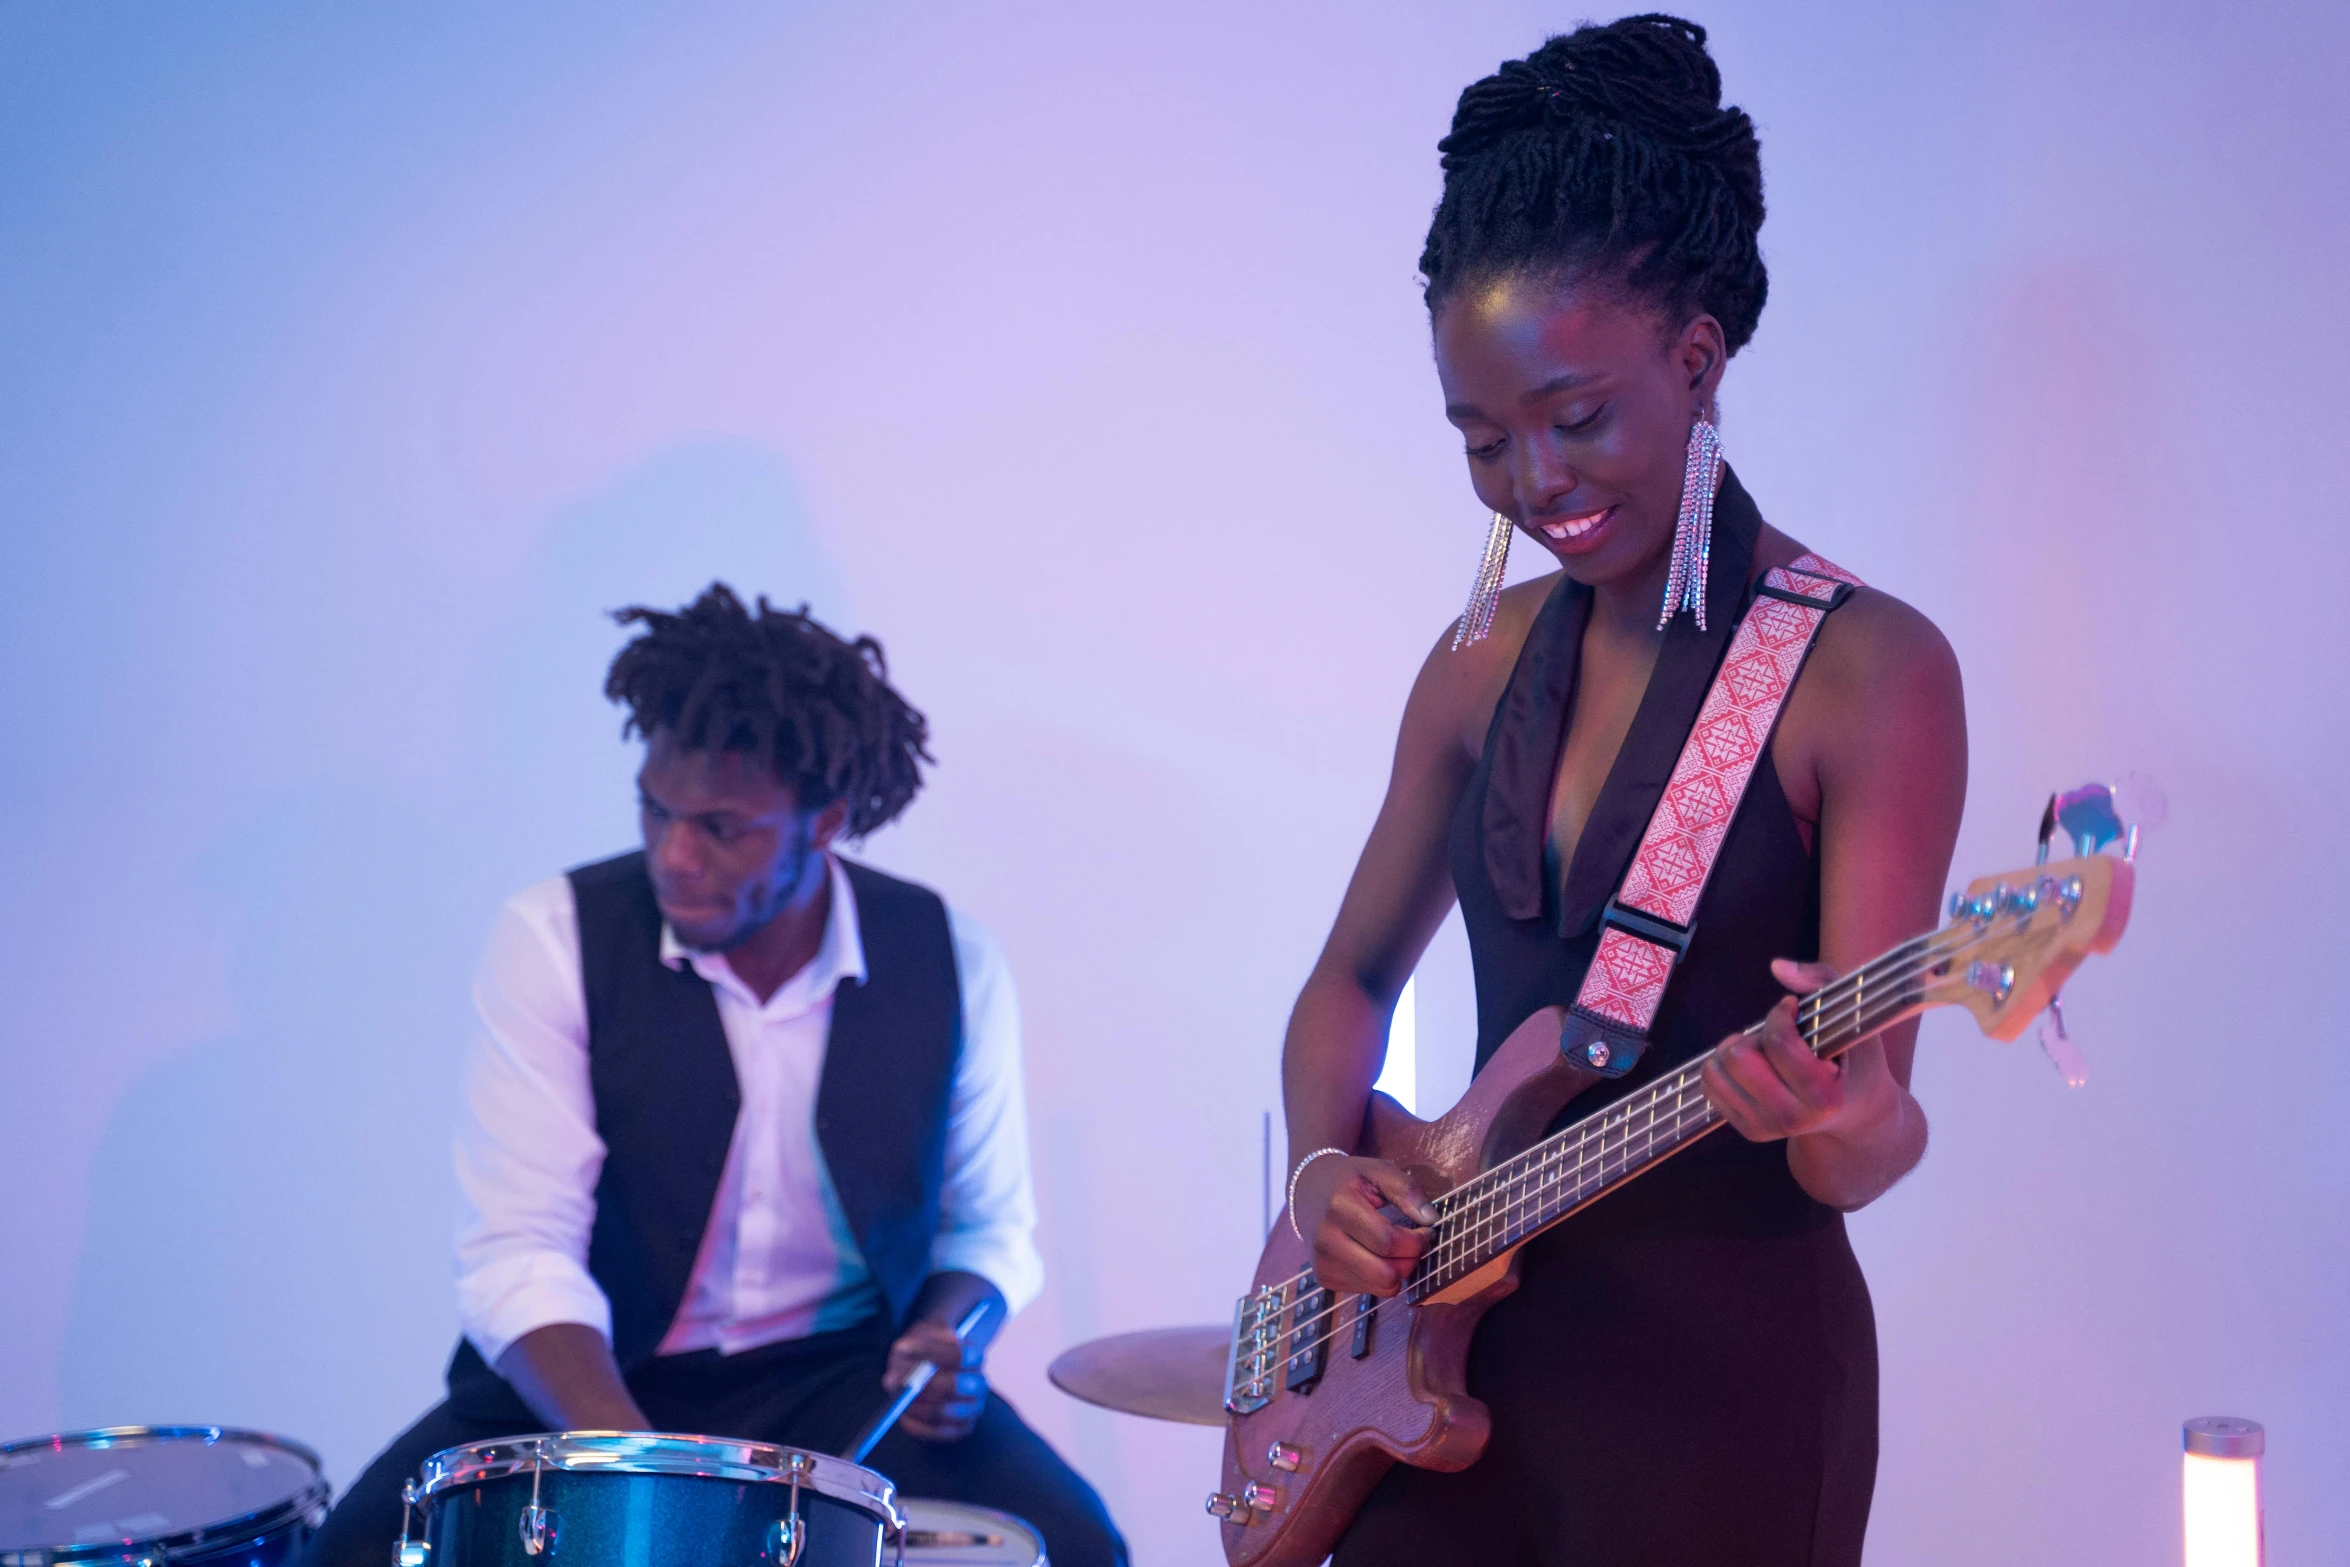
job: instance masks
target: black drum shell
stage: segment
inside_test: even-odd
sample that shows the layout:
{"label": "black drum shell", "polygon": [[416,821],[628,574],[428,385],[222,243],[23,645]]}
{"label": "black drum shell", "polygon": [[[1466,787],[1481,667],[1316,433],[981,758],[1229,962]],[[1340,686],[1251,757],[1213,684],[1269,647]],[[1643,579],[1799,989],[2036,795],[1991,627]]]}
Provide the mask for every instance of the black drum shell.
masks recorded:
{"label": "black drum shell", "polygon": [[[744,1481],[711,1476],[547,1469],[537,1475],[539,1505],[554,1516],[554,1547],[537,1557],[527,1554],[519,1523],[531,1499],[532,1475],[521,1473],[448,1487],[431,1497],[426,1522],[430,1567],[784,1567],[771,1551],[776,1525],[790,1514],[792,1487],[786,1481]],[[884,1526],[880,1517],[802,1485],[798,1502],[807,1537],[796,1567],[876,1567],[882,1558]]]}

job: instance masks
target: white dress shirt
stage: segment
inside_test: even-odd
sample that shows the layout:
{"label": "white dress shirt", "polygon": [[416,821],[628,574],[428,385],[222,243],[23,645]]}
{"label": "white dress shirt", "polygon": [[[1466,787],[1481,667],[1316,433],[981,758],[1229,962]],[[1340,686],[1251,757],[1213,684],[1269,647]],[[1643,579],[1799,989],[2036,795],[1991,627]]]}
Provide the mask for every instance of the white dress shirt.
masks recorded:
{"label": "white dress shirt", "polygon": [[[610,1338],[610,1306],[585,1265],[605,1147],[596,1131],[576,907],[567,877],[528,887],[501,909],[475,980],[480,1027],[469,1059],[455,1143],[462,1209],[457,1235],[457,1295],[463,1331],[489,1363],[528,1331],[554,1323],[586,1323]],[[740,1091],[741,1109],[686,1296],[658,1352],[716,1348],[728,1354],[857,1322],[880,1306],[880,1295],[850,1234],[815,1132],[814,1117],[836,986],[865,981],[866,964],[854,893],[837,859],[831,861],[831,908],[816,957],[762,1004],[718,954],[688,952],[664,925],[660,959],[673,968],[688,964],[712,986]],[[1043,1266],[1035,1245],[1017,998],[1002,954],[980,925],[949,909],[965,1036],[949,1105],[939,1231],[931,1246],[930,1269],[972,1271],[994,1283],[1015,1313],[1041,1290]]]}

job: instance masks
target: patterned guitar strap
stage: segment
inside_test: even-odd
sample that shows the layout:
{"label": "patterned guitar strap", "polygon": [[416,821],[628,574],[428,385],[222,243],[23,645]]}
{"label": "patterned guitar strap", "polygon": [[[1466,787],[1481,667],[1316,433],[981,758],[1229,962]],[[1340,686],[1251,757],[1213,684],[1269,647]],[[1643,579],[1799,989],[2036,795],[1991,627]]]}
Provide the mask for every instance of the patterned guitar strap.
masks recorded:
{"label": "patterned guitar strap", "polygon": [[1603,915],[1598,946],[1570,1015],[1561,1049],[1610,1078],[1630,1070],[1642,1052],[1673,970],[1691,942],[1694,914],[1731,824],[1823,621],[1859,584],[1859,579],[1815,555],[1806,554],[1789,565],[1770,570],[1734,634],[1627,871]]}

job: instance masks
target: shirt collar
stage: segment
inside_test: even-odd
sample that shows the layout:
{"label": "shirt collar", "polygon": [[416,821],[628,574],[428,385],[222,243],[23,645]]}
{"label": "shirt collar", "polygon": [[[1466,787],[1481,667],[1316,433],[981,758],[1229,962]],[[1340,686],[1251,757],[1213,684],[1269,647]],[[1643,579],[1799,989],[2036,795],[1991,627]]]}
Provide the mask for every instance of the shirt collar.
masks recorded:
{"label": "shirt collar", "polygon": [[841,861],[829,852],[825,856],[829,873],[831,906],[817,952],[808,964],[785,981],[762,1007],[719,953],[697,952],[685,947],[665,920],[660,933],[659,961],[675,971],[690,963],[698,976],[767,1012],[786,1014],[803,1011],[828,998],[842,981],[863,982],[868,975],[855,894]]}

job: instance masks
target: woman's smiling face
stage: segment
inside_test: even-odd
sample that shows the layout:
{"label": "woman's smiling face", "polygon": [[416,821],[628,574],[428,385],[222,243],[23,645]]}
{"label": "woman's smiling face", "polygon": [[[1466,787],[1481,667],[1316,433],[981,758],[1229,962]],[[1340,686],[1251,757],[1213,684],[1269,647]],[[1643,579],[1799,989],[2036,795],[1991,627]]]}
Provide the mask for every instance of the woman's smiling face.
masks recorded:
{"label": "woman's smiling face", "polygon": [[1575,281],[1562,284],[1517,276],[1464,287],[1444,300],[1433,321],[1435,355],[1448,418],[1463,435],[1472,482],[1480,501],[1547,546],[1572,578],[1594,586],[1637,587],[1664,576],[1669,560],[1693,415],[1710,405],[1726,359],[1721,328],[1711,315],[1700,315],[1675,332],[1650,308],[1616,290]]}

